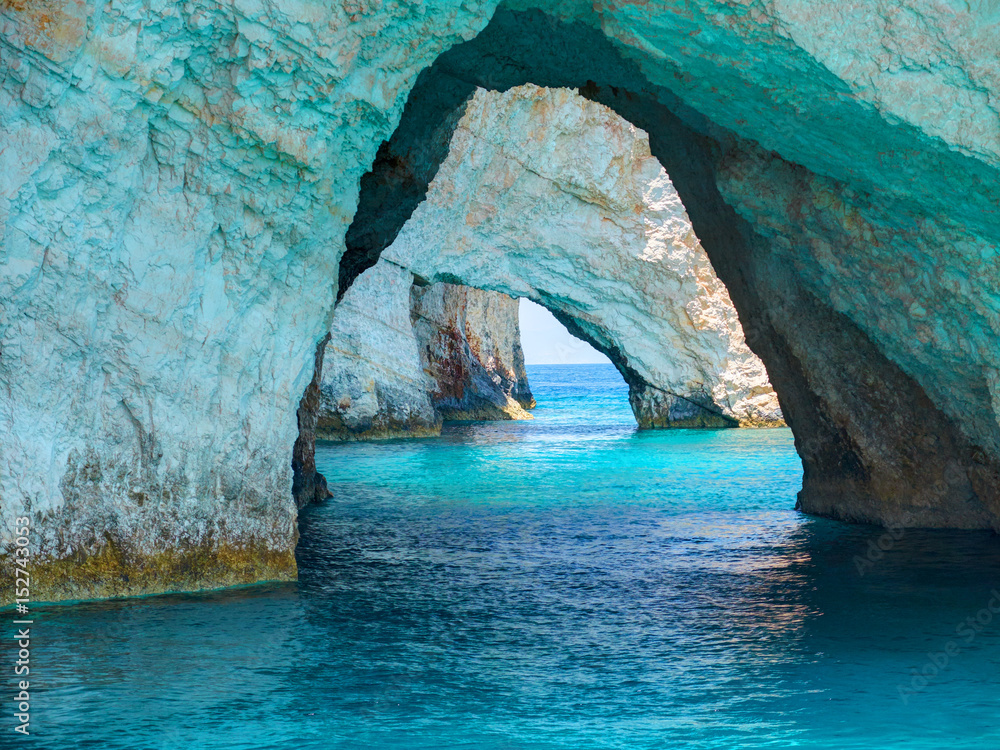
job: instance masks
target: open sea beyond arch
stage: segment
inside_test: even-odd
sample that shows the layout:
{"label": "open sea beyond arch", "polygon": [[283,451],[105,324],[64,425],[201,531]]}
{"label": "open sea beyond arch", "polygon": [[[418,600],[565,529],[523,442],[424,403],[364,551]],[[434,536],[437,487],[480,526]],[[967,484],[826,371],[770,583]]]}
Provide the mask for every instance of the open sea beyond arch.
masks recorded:
{"label": "open sea beyond arch", "polygon": [[793,510],[802,470],[787,429],[637,432],[621,379],[610,365],[528,367],[538,405],[533,422],[447,424],[441,438],[318,446],[317,462],[336,497],[300,515],[299,583],[48,608],[34,613],[32,738],[15,746],[10,709],[0,747],[265,749],[364,748],[600,749],[607,748],[1000,748],[1000,616],[989,611],[1000,568],[1000,542],[991,532],[895,532],[807,517]]}

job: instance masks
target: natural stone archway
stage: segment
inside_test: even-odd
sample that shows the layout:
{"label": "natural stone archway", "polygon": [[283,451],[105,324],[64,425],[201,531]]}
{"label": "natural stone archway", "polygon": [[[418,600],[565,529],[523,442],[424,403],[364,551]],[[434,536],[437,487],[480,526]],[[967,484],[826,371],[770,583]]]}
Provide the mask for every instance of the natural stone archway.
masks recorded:
{"label": "natural stone archway", "polygon": [[609,356],[629,384],[632,408],[641,427],[766,425],[783,424],[778,404],[761,361],[746,347],[735,309],[697,240],[680,200],[659,163],[650,155],[646,135],[607,109],[567,90],[543,89],[528,85],[499,94],[479,90],[467,104],[446,156],[425,197],[382,258],[430,282],[448,280],[529,298],[549,308],[570,330]]}
{"label": "natural stone archway", "polygon": [[347,291],[336,309],[321,371],[318,405],[314,406],[317,438],[328,440],[373,439],[438,435],[443,419],[531,419],[527,410],[534,406],[526,374],[519,336],[517,302],[506,295],[445,283],[416,286],[411,272],[384,260],[362,273]]}
{"label": "natural stone archway", "polygon": [[[504,4],[436,0],[406,4],[312,3],[131,5],[9,3],[2,8],[0,200],[0,398],[0,529],[9,547],[16,516],[34,519],[37,598],[85,597],[195,588],[294,576],[295,513],[288,448],[297,435],[296,405],[312,376],[316,347],[329,325],[338,275],[347,281],[376,260],[420,200],[442,154],[430,133],[449,134],[474,86],[503,90],[522,83],[579,88],[649,133],[651,150],[670,175],[709,257],[741,316],[748,344],[765,362],[806,467],[801,507],[845,519],[961,527],[1000,527],[999,272],[1000,212],[997,13],[989,7],[864,0],[849,2],[545,3],[525,0]],[[370,219],[378,190],[403,220],[377,227]],[[434,115],[433,128],[407,123],[401,112],[412,87],[408,116],[421,108]]]}
{"label": "natural stone archway", "polygon": [[[365,179],[355,223],[371,224],[370,205],[416,205],[426,188],[419,180],[436,169],[439,150],[423,151],[417,144],[442,141],[442,131],[454,126],[476,86],[504,90],[528,82],[577,87],[648,132],[652,152],[669,172],[718,275],[725,282],[742,320],[748,343],[766,364],[806,469],[799,503],[804,510],[851,520],[905,525],[995,527],[1000,519],[1000,427],[990,385],[997,369],[995,348],[986,344],[1000,330],[990,285],[967,286],[956,275],[945,286],[928,274],[935,252],[947,254],[954,273],[995,255],[999,228],[995,166],[1000,163],[997,134],[980,118],[950,134],[966,144],[951,151],[936,140],[942,133],[910,106],[913,98],[892,87],[888,100],[879,105],[898,113],[901,124],[890,126],[864,97],[846,95],[829,69],[818,66],[811,54],[833,59],[818,38],[810,38],[810,52],[770,36],[776,22],[807,36],[810,18],[782,11],[644,17],[644,45],[666,28],[686,27],[692,39],[710,27],[711,48],[697,47],[700,79],[684,72],[686,44],[657,48],[668,62],[664,69],[628,49],[638,38],[600,16],[622,47],[595,32],[586,13],[565,22],[535,12],[500,12],[477,38],[446,53],[418,81],[397,133],[381,149],[372,172]],[[951,48],[935,48],[975,80],[997,82],[997,67],[982,67],[971,38],[983,41],[997,19],[922,17]],[[766,83],[734,72],[736,65],[721,77],[732,90],[713,83],[712,72],[752,49],[772,65]],[[356,226],[349,233],[346,261],[378,257],[377,237],[392,238],[401,229],[382,225],[376,233]],[[793,107],[794,115],[784,120],[782,105],[767,110],[767,118],[754,108],[769,100],[782,75],[803,85],[783,103],[809,101],[813,108]],[[959,222],[942,201],[941,186],[975,185]],[[962,374],[934,363],[931,342],[977,364]],[[933,327],[918,322],[930,310],[954,305],[960,319],[978,321],[970,329],[938,316]],[[921,32],[905,24],[886,32],[913,43],[916,54],[932,54]],[[930,76],[921,82],[959,105],[961,84]],[[847,44],[863,69],[865,43]],[[914,247],[920,272],[909,261]],[[821,89],[837,94],[815,98]]]}

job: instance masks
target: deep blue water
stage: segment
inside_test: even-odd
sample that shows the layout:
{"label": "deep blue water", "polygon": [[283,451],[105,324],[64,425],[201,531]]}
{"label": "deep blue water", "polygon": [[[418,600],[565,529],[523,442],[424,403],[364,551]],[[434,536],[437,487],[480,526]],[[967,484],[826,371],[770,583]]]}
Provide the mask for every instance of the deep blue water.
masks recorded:
{"label": "deep blue water", "polygon": [[[992,534],[908,531],[859,569],[883,531],[807,517],[793,510],[802,471],[788,430],[636,432],[621,380],[610,366],[529,367],[538,405],[534,422],[452,424],[439,439],[319,446],[318,463],[337,497],[301,516],[300,582],[231,591],[51,608],[36,620],[32,746],[52,748],[671,748],[1000,748],[1000,622],[986,609],[1000,578],[1000,544]],[[6,718],[0,746],[16,746]],[[984,624],[955,629],[979,612]],[[921,669],[931,676],[925,684],[911,680]]]}

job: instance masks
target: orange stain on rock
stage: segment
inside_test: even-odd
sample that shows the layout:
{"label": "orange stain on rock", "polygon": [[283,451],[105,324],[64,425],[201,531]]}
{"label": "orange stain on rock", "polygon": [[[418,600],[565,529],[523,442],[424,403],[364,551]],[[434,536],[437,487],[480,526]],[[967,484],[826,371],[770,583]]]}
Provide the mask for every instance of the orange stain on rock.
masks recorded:
{"label": "orange stain on rock", "polygon": [[13,40],[41,54],[55,62],[65,62],[82,46],[86,38],[87,24],[92,8],[86,0],[0,0],[0,7],[16,25],[14,32],[8,36]]}

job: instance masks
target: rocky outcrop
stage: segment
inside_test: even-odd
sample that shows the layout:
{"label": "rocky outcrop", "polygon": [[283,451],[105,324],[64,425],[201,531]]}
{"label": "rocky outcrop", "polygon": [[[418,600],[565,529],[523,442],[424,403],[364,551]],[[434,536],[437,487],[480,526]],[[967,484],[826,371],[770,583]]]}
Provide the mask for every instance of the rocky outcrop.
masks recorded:
{"label": "rocky outcrop", "polygon": [[504,294],[448,283],[412,287],[411,307],[413,328],[424,369],[435,383],[430,399],[444,420],[489,420],[532,419],[527,410],[536,406],[528,382],[520,340],[517,301]]}
{"label": "rocky outcrop", "polygon": [[443,419],[531,419],[526,410],[535,405],[528,386],[520,344],[516,301],[504,295],[446,283],[415,287],[412,273],[386,260],[362,273],[344,295],[335,312],[320,381],[316,433],[321,440],[346,440],[439,435]]}
{"label": "rocky outcrop", "polygon": [[326,346],[330,338],[329,333],[316,348],[313,378],[307,386],[297,411],[298,435],[292,449],[292,465],[293,473],[292,494],[298,508],[327,499],[331,496],[325,477],[318,471],[315,462],[315,445],[318,419],[321,403],[321,377]]}
{"label": "rocky outcrop", "polygon": [[780,409],[762,362],[746,346],[737,313],[698,241],[679,198],[663,168],[650,153],[646,134],[603,106],[584,99],[574,91],[526,85],[501,94],[479,90],[466,104],[447,155],[419,206],[382,257],[428,281],[455,280],[468,285],[529,298],[551,309],[573,332],[609,356],[628,381],[633,410],[641,427],[783,424]]}
{"label": "rocky outcrop", "polygon": [[875,0],[664,3],[507,2],[436,0],[420,3],[250,3],[237,0],[211,4],[6,3],[0,10],[0,139],[0,399],[0,529],[9,547],[17,516],[31,516],[38,599],[154,592],[294,576],[295,521],[290,450],[297,434],[296,409],[313,374],[316,347],[329,328],[336,291],[374,263],[419,203],[474,87],[502,90],[528,82],[579,89],[646,131],[741,319],[747,343],[765,362],[806,467],[801,507],[845,519],[944,526],[1000,527],[1000,289],[1000,178],[998,16],[989,4]]}
{"label": "rocky outcrop", "polygon": [[[0,385],[0,532],[7,547],[18,515],[32,517],[33,595],[37,600],[150,593],[295,577],[296,510],[291,452],[298,433],[297,407],[311,378],[316,347],[329,328],[343,239],[355,211],[359,180],[394,127],[415,78],[440,52],[481,30],[494,6],[448,0],[394,5],[379,11],[357,3],[256,5],[239,2],[112,6],[28,1],[0,5]],[[2,579],[0,598],[14,590]]]}
{"label": "rocky outcrop", "polygon": [[320,381],[320,399],[317,417],[317,435],[322,440],[370,439],[440,434],[441,421],[430,398],[435,384],[425,371],[411,319],[411,301],[412,273],[391,263],[382,262],[364,272],[347,291],[334,314]]}

